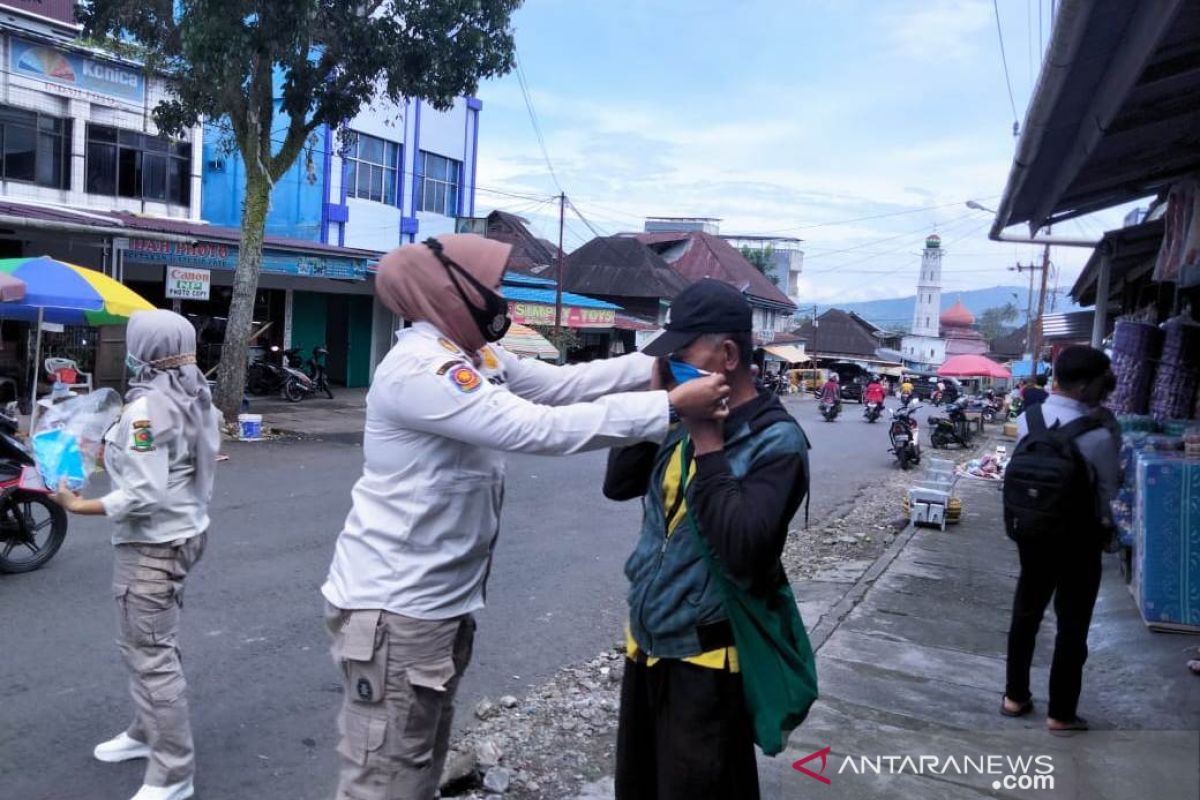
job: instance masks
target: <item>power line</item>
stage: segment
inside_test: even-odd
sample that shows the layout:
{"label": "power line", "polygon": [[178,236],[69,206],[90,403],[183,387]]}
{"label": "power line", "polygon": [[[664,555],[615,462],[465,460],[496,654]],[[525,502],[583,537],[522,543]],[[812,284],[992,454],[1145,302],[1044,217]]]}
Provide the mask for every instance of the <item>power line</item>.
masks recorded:
{"label": "power line", "polygon": [[1014,136],[1018,133],[1019,127],[1018,114],[1015,103],[1006,55],[999,10],[998,5],[998,0],[993,0],[993,5],[994,9],[1002,61],[1006,84],[1013,116],[1013,130]]}
{"label": "power line", "polygon": [[559,189],[560,193],[564,192],[553,167],[533,103],[524,71],[521,65],[521,61],[514,47],[514,56],[515,70],[530,120],[542,154],[551,177],[555,185]]}

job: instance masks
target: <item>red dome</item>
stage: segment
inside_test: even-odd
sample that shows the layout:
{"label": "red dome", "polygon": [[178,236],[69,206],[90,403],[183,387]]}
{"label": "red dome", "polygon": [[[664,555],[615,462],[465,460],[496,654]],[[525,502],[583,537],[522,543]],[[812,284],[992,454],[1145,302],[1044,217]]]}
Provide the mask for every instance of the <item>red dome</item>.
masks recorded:
{"label": "red dome", "polygon": [[949,327],[967,327],[972,326],[975,322],[975,318],[959,299],[953,306],[942,314],[940,318],[941,325]]}

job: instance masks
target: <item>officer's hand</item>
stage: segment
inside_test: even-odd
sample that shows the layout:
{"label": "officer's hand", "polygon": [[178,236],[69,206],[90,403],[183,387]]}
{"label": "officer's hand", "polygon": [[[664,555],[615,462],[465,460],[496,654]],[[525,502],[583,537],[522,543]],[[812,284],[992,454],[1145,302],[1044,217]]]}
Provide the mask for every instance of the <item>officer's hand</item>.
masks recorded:
{"label": "officer's hand", "polygon": [[60,481],[58,489],[53,493],[49,495],[49,498],[59,504],[67,511],[74,511],[77,503],[82,499],[80,495],[69,488],[65,478]]}
{"label": "officer's hand", "polygon": [[731,391],[723,374],[712,374],[678,385],[669,392],[669,400],[682,417],[694,417],[706,419],[722,419],[728,415],[728,398]]}

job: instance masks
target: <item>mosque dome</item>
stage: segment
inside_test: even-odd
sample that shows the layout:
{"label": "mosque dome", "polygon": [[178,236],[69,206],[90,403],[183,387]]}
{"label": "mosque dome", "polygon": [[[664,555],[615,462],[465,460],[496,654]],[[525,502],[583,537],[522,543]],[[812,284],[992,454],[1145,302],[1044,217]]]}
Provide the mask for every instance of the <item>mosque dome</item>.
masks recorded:
{"label": "mosque dome", "polygon": [[965,328],[974,325],[975,321],[975,317],[959,299],[954,305],[940,316],[940,322],[942,326]]}

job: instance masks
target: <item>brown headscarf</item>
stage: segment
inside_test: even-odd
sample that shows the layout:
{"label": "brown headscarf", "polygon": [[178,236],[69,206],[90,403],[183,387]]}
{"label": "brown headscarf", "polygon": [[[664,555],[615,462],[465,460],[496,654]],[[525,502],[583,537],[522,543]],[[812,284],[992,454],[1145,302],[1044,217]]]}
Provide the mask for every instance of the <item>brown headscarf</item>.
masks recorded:
{"label": "brown headscarf", "polygon": [[[407,320],[428,322],[467,353],[476,353],[486,342],[444,266],[425,244],[413,243],[391,250],[380,260],[375,279],[376,294],[384,305]],[[504,272],[511,245],[472,234],[448,234],[436,237],[443,247],[444,255],[459,265],[486,287],[497,287]],[[468,281],[459,276],[458,281],[467,297],[480,308],[483,300]]]}

